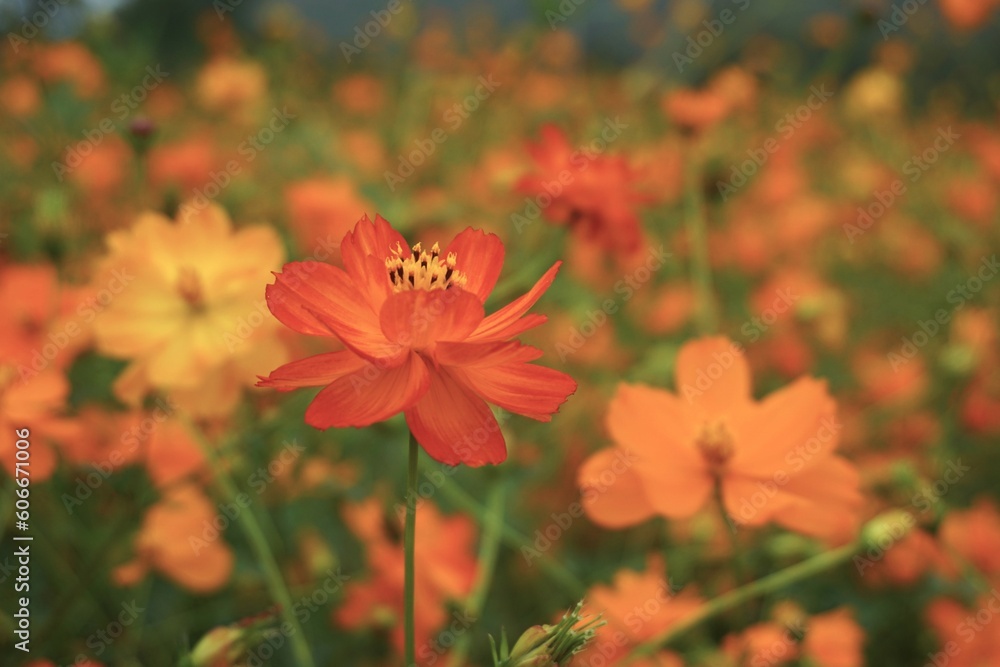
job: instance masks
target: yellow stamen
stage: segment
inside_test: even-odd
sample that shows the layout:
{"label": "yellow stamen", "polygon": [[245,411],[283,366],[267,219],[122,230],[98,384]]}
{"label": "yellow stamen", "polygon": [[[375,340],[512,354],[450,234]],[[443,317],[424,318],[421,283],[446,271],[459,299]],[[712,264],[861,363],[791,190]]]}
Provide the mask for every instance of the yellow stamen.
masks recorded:
{"label": "yellow stamen", "polygon": [[397,248],[392,251],[393,255],[385,260],[386,269],[396,292],[419,289],[424,290],[448,289],[453,286],[463,287],[467,282],[465,274],[456,270],[457,258],[456,253],[450,253],[443,260],[440,255],[441,251],[439,244],[435,242],[429,253],[423,250],[419,242],[412,247],[412,255],[404,260],[402,256],[402,249],[397,243]]}
{"label": "yellow stamen", "polygon": [[734,452],[733,437],[723,420],[717,420],[704,423],[695,443],[697,447],[713,472],[719,472],[731,458]]}

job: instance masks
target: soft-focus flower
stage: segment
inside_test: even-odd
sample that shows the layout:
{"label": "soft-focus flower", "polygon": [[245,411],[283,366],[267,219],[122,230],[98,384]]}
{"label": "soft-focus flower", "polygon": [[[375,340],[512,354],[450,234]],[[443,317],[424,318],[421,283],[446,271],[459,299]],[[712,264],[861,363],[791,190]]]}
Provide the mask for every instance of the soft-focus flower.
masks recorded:
{"label": "soft-focus flower", "polygon": [[956,552],[973,565],[981,572],[988,575],[1000,575],[1000,512],[990,498],[982,497],[976,500],[972,507],[966,510],[953,510],[946,515],[941,527],[941,540],[950,549]]}
{"label": "soft-focus flower", "polygon": [[[552,124],[541,127],[539,143],[527,145],[534,162],[534,172],[522,177],[515,186],[518,192],[529,196],[547,219],[558,225],[568,225],[576,235],[617,256],[629,256],[642,246],[643,236],[637,209],[650,198],[636,190],[638,176],[623,156],[610,156],[591,150],[575,149],[561,130]],[[617,130],[610,124],[604,127],[601,144]],[[531,220],[514,218],[516,225],[528,224]],[[526,215],[531,215],[531,204],[525,208]]]}
{"label": "soft-focus flower", "polygon": [[801,651],[818,667],[862,667],[864,660],[863,650],[865,637],[864,632],[854,619],[850,609],[841,609],[814,616],[809,620]]}
{"label": "soft-focus flower", "polygon": [[[475,526],[466,516],[442,516],[431,502],[421,502],[416,509],[415,559],[420,565],[416,570],[414,586],[416,605],[416,644],[424,646],[448,618],[445,603],[449,600],[463,600],[471,591],[476,572],[476,561],[474,556]],[[340,625],[350,628],[377,626],[391,628],[392,643],[401,654],[403,649],[404,555],[399,543],[391,538],[384,526],[384,516],[378,500],[371,499],[345,508],[345,520],[366,547],[371,577],[346,585],[344,603],[335,610],[333,618]]]}
{"label": "soft-focus flower", "polygon": [[[717,484],[727,512],[736,523],[755,526],[774,521],[804,534],[835,539],[849,537],[856,528],[861,500],[858,473],[850,463],[835,455],[840,430],[835,405],[823,381],[805,377],[757,402],[752,398],[748,364],[740,348],[724,338],[705,338],[685,344],[677,357],[675,393],[642,385],[620,385],[608,411],[607,425],[617,446],[600,451],[585,462],[577,478],[585,493],[585,508],[593,520],[608,527],[630,526],[658,514],[675,519],[692,516],[708,503]],[[630,456],[640,459],[637,465],[615,467],[615,460]],[[606,479],[608,470],[614,473],[613,480]]]}
{"label": "soft-focus flower", "polygon": [[114,569],[114,579],[119,585],[130,586],[139,582],[149,570],[154,570],[186,589],[196,593],[210,593],[223,587],[228,580],[233,569],[234,555],[220,535],[216,522],[218,509],[193,483],[174,487],[156,504],[147,511],[134,546],[136,558]]}
{"label": "soft-focus flower", "polygon": [[226,56],[216,58],[205,65],[198,74],[197,85],[197,95],[202,106],[212,111],[237,111],[242,113],[254,108],[262,99],[267,89],[267,78],[265,70],[260,64],[250,61],[242,61]]}
{"label": "soft-focus flower", "polygon": [[274,230],[261,225],[233,231],[224,210],[214,205],[199,208],[182,205],[184,221],[175,223],[156,213],[143,214],[131,229],[110,234],[107,240],[109,252],[101,261],[94,284],[115,286],[110,301],[93,322],[98,347],[102,353],[132,361],[115,383],[115,394],[127,403],[136,404],[152,389],[166,391],[182,409],[196,415],[219,415],[227,413],[236,403],[243,388],[254,384],[257,373],[286,359],[286,350],[277,337],[278,329],[264,311],[265,305],[260,295],[269,270],[279,266],[284,252]]}
{"label": "soft-focus flower", "polygon": [[[292,228],[302,250],[312,256],[339,264],[339,242],[355,226],[351,221],[358,210],[372,210],[372,205],[360,195],[354,182],[344,177],[313,178],[289,184],[285,189],[284,196]],[[325,251],[329,256],[321,255]]]}
{"label": "soft-focus flower", "polygon": [[373,223],[366,215],[340,244],[345,270],[319,262],[288,263],[265,292],[270,311],[287,326],[303,334],[337,337],[347,349],[298,360],[275,370],[259,384],[284,390],[326,385],[306,410],[306,422],[317,428],[368,426],[404,411],[411,432],[433,459],[450,464],[498,464],[506,458],[505,440],[486,401],[513,412],[546,422],[577,386],[563,373],[530,363],[542,353],[515,340],[517,335],[545,321],[545,316],[526,314],[554,280],[559,264],[552,266],[529,292],[487,317],[483,306],[500,275],[505,247],[497,236],[468,228],[443,249],[436,244],[425,250],[419,243],[409,249],[403,237],[378,215]]}
{"label": "soft-focus flower", "polygon": [[995,588],[990,594],[980,596],[971,609],[951,599],[940,598],[931,602],[926,609],[926,616],[938,639],[939,650],[929,657],[929,663],[945,664],[949,667],[988,667],[1000,663],[1000,634],[991,624],[997,622],[996,616],[1000,607],[1000,595]]}
{"label": "soft-focus flower", "polygon": [[590,589],[586,597],[588,609],[601,613],[606,624],[596,629],[596,635],[590,649],[592,653],[599,653],[607,659],[607,664],[612,665],[622,660],[634,647],[659,635],[697,610],[704,602],[693,590],[675,591],[667,577],[665,565],[659,556],[652,556],[647,559],[646,569],[640,572],[628,569],[617,571],[610,585],[597,584]]}

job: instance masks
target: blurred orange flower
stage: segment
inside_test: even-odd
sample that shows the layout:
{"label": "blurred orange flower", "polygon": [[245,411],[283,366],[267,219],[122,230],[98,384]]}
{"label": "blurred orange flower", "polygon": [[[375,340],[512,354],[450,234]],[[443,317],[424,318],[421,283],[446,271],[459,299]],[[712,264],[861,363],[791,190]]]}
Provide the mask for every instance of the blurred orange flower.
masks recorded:
{"label": "blurred orange flower", "polygon": [[990,576],[1000,574],[1000,513],[993,501],[986,497],[979,497],[970,508],[966,510],[952,510],[945,516],[940,530],[942,542],[950,549],[956,552],[973,565],[981,572]]}
{"label": "blurred orange flower", "polygon": [[574,381],[564,373],[529,363],[540,357],[541,351],[522,344],[514,337],[546,320],[542,315],[525,315],[553,281],[560,263],[553,265],[528,293],[487,317],[483,305],[500,275],[505,247],[497,236],[468,228],[442,250],[435,244],[429,251],[416,244],[410,251],[403,237],[378,215],[373,223],[366,215],[340,244],[345,270],[321,262],[288,263],[266,292],[269,309],[286,326],[308,335],[337,337],[348,349],[309,357],[278,368],[258,384],[283,390],[326,385],[306,410],[305,421],[316,428],[368,426],[404,411],[411,431],[431,457],[446,464],[493,465],[506,459],[505,440],[487,403],[545,422],[577,387]]}
{"label": "blurred orange flower", "polygon": [[809,621],[804,642],[802,646],[802,653],[810,658],[817,667],[861,667],[865,664],[863,652],[865,634],[854,619],[850,609],[840,609],[811,617]]}
{"label": "blurred orange flower", "polygon": [[[361,196],[352,180],[345,177],[313,178],[292,183],[285,188],[284,196],[292,228],[302,251],[318,258],[339,264],[339,242],[355,225],[351,222],[358,211],[373,210],[373,205]],[[324,256],[319,253],[328,249],[331,257]]]}
{"label": "blurred orange flower", "polygon": [[643,238],[637,207],[651,198],[635,190],[639,175],[622,156],[606,156],[598,148],[615,139],[621,131],[610,119],[602,129],[600,138],[581,149],[573,149],[564,133],[555,124],[541,127],[539,143],[527,145],[534,162],[534,172],[523,176],[515,185],[516,191],[532,198],[520,219],[513,218],[518,232],[542,212],[547,219],[558,225],[567,225],[580,237],[616,255],[629,255],[641,247]]}
{"label": "blurred orange flower", "polygon": [[704,602],[693,590],[677,591],[673,590],[670,580],[666,578],[666,568],[660,556],[652,556],[647,559],[646,569],[641,572],[625,569],[616,572],[611,585],[594,585],[587,594],[587,606],[595,612],[600,612],[607,624],[596,629],[596,635],[589,650],[593,654],[599,653],[605,657],[609,666],[621,661],[637,645],[652,639],[696,611]]}
{"label": "blurred orange flower", "polygon": [[196,593],[211,593],[224,586],[232,573],[234,562],[233,553],[221,537],[217,522],[218,510],[193,483],[173,488],[158,502],[147,511],[135,543],[136,558],[114,569],[114,579],[119,585],[130,586],[139,582],[149,570],[156,570],[182,587]]}
{"label": "blurred orange flower", "polygon": [[144,213],[131,229],[110,234],[107,240],[109,252],[101,261],[94,284],[113,285],[116,292],[94,322],[94,332],[100,352],[132,361],[115,383],[116,396],[129,404],[138,404],[151,388],[168,392],[181,408],[196,416],[225,415],[236,403],[243,387],[253,385],[257,373],[286,359],[286,351],[278,336],[278,328],[265,312],[265,304],[260,296],[269,269],[278,267],[283,257],[282,244],[272,229],[259,225],[234,232],[225,211],[213,204],[203,208],[181,205],[184,221],[175,223],[156,213]]}
{"label": "blurred orange flower", "polygon": [[244,113],[250,110],[262,100],[267,91],[267,76],[263,67],[258,63],[250,61],[242,61],[226,56],[216,58],[204,65],[198,75],[196,90],[200,104],[207,109],[215,111],[228,111]]}
{"label": "blurred orange flower", "polygon": [[[727,513],[739,524],[756,526],[772,521],[807,535],[837,540],[849,538],[856,528],[861,500],[858,472],[849,462],[835,455],[841,428],[835,416],[836,407],[823,382],[806,376],[761,401],[752,400],[749,367],[740,348],[722,337],[690,341],[679,351],[676,368],[676,394],[643,385],[621,385],[608,410],[607,425],[617,446],[597,452],[581,466],[578,475],[588,513],[595,522],[610,527],[630,526],[658,514],[671,518],[689,518],[705,506],[718,484]],[[620,463],[639,459],[636,465]]]}
{"label": "blurred orange flower", "polygon": [[[415,575],[416,622],[415,635],[420,658],[426,657],[423,652],[432,649],[431,635],[447,620],[445,602],[462,601],[471,591],[477,567],[474,555],[475,529],[473,522],[463,515],[442,516],[431,502],[421,502],[416,511],[418,526],[414,547],[416,560],[420,563]],[[369,499],[364,502],[348,506],[344,510],[345,521],[366,546],[371,576],[368,580],[348,584],[344,603],[334,611],[333,620],[344,627],[353,628],[376,625],[391,628],[392,643],[399,652],[403,652],[404,555],[400,545],[390,538],[386,529],[383,511],[377,499]]]}

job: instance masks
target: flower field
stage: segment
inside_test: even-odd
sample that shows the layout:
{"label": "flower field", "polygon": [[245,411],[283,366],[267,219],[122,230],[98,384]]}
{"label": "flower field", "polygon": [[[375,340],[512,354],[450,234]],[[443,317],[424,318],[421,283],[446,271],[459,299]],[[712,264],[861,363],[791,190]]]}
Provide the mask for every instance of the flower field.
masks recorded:
{"label": "flower field", "polygon": [[995,56],[1000,27],[996,0],[825,3],[779,10],[779,3],[624,0],[435,6],[403,2],[324,8],[263,2],[137,2],[109,11],[53,0],[0,10],[0,494],[0,664],[16,666],[574,667],[991,667],[1000,664],[1000,78]]}

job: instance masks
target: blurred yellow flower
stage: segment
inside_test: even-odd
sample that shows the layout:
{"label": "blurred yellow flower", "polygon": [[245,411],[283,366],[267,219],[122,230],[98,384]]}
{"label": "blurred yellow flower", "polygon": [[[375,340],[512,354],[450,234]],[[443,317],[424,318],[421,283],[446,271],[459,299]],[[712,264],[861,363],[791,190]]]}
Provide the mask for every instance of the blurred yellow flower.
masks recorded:
{"label": "blurred yellow flower", "polygon": [[260,225],[233,232],[226,212],[212,204],[202,208],[182,204],[183,218],[176,223],[153,211],[142,214],[131,229],[112,233],[107,240],[109,251],[97,267],[96,284],[117,286],[93,324],[97,346],[102,353],[132,361],[115,383],[115,394],[127,403],[136,404],[153,388],[170,394],[180,408],[198,416],[224,416],[239,400],[241,387],[254,385],[256,375],[287,361],[285,347],[277,338],[278,325],[268,314],[262,295],[272,269],[280,268],[283,258],[282,244],[272,229]]}

